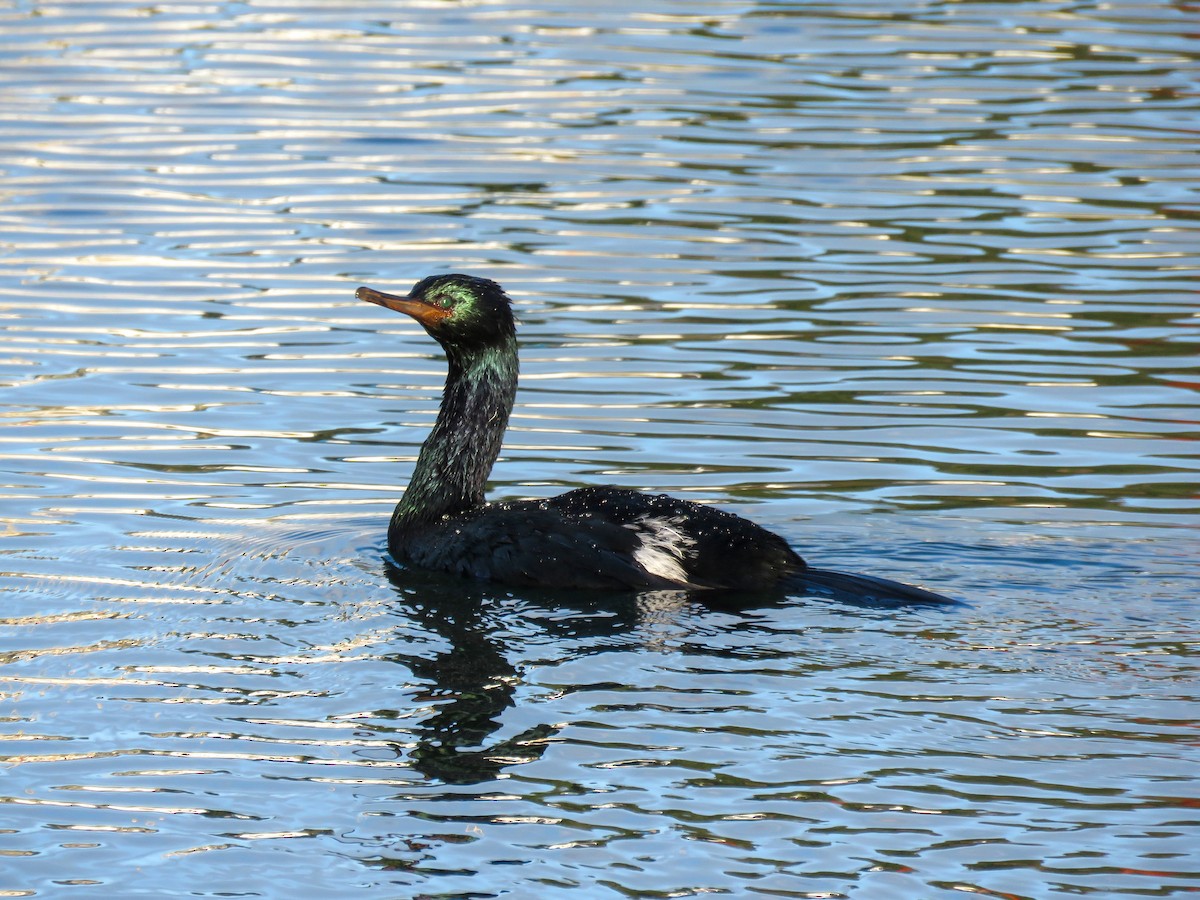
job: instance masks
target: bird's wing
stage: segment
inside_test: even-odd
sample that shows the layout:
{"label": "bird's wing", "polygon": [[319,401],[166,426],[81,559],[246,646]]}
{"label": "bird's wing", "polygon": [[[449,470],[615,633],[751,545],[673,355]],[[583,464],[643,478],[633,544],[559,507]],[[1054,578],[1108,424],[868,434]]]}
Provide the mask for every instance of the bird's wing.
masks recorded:
{"label": "bird's wing", "polygon": [[487,505],[470,517],[450,523],[409,549],[411,558],[417,564],[463,576],[518,585],[570,588],[614,589],[679,587],[684,585],[651,572],[637,562],[639,539],[635,531],[602,516],[562,511],[544,500]]}
{"label": "bird's wing", "polygon": [[685,589],[704,588],[762,590],[777,587],[782,579],[803,569],[804,564],[782,538],[738,516],[667,495],[649,494],[607,486],[579,489],[548,499],[489,504],[410,541],[405,553],[415,564],[463,576],[512,584],[550,587],[610,589]]}
{"label": "bird's wing", "polygon": [[608,486],[575,490],[554,498],[549,502],[567,512],[587,510],[632,531],[637,539],[635,554],[647,568],[698,587],[756,591],[771,589],[806,565],[783,538],[743,517],[709,506],[663,494],[650,494]]}

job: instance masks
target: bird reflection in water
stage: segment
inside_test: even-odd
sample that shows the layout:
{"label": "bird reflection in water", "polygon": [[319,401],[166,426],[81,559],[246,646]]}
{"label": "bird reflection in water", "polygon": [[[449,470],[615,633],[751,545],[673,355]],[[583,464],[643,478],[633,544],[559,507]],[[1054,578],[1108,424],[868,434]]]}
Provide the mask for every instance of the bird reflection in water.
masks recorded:
{"label": "bird reflection in water", "polygon": [[[769,646],[748,633],[768,610],[809,602],[792,595],[765,596],[759,592],[703,592],[656,590],[637,593],[522,589],[517,595],[485,583],[475,583],[386,561],[385,570],[406,620],[445,641],[437,650],[422,642],[382,657],[405,667],[426,686],[409,696],[413,703],[433,709],[413,727],[405,729],[412,737],[394,748],[426,779],[451,784],[476,784],[501,778],[504,768],[537,761],[557,738],[560,725],[543,722],[489,744],[507,710],[515,706],[524,671],[512,658],[529,655],[530,645],[550,646],[555,661],[632,647],[690,655],[764,659],[786,656],[791,652],[786,646]],[[883,615],[899,609],[895,602],[877,602],[831,593],[815,598],[816,603],[834,602]],[[733,615],[720,621],[719,630],[738,633],[723,640],[708,627],[702,637],[696,634],[697,622],[715,623],[707,616],[714,611]],[[514,635],[512,625],[519,618],[522,629],[535,620],[541,635]],[[952,615],[957,606],[917,604],[910,606]],[[533,616],[515,614],[519,607],[537,611]],[[589,689],[604,689],[605,684],[590,684]]]}
{"label": "bird reflection in water", "polygon": [[[488,739],[500,729],[503,712],[515,704],[514,695],[521,682],[521,670],[509,658],[510,651],[494,623],[496,588],[439,575],[400,568],[389,562],[385,570],[410,620],[444,639],[448,646],[431,653],[393,653],[385,657],[406,667],[429,686],[412,699],[433,706],[433,711],[414,728],[414,746],[407,753],[412,766],[427,778],[454,784],[472,784],[496,779],[505,767],[538,760],[555,737],[558,727],[542,723],[490,744]],[[647,621],[646,609],[652,610],[651,617],[666,621],[687,602],[685,592],[659,591],[633,598],[629,595],[575,594],[563,616],[542,621],[543,626],[566,639],[589,639],[597,649],[615,645],[594,639],[627,634]],[[563,607],[561,596],[553,606]]]}

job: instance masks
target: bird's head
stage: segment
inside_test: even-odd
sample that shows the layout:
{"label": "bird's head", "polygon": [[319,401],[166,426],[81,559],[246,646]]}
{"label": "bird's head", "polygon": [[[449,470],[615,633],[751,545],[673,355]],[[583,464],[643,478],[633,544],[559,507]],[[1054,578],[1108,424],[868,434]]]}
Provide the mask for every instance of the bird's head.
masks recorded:
{"label": "bird's head", "polygon": [[359,286],[356,292],[356,298],[406,314],[417,320],[447,351],[473,351],[486,349],[510,342],[515,334],[515,322],[510,300],[499,284],[487,279],[461,274],[428,276],[415,284],[406,296],[394,295]]}

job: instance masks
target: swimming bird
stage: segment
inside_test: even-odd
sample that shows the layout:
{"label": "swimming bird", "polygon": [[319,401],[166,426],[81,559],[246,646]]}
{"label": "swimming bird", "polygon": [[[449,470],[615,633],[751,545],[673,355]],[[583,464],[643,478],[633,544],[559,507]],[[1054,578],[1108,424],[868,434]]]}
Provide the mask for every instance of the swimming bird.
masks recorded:
{"label": "swimming bird", "polygon": [[738,515],[664,494],[651,494],[613,486],[588,486],[548,498],[487,503],[484,487],[500,451],[514,401],[518,377],[518,348],[511,300],[496,281],[462,274],[426,276],[404,296],[360,286],[355,297],[413,317],[442,347],[449,367],[437,420],[420,450],[408,487],[396,506],[388,528],[388,549],[397,562],[465,577],[514,585],[561,589],[727,591],[744,592],[787,591],[869,602],[922,603],[954,602],[937,594],[883,578],[813,569],[778,535]]}

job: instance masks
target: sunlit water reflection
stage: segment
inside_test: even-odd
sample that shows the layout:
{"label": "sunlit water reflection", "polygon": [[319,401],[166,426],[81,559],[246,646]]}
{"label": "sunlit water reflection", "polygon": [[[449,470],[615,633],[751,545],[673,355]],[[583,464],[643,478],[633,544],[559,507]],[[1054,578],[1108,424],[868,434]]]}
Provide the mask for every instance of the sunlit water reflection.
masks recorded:
{"label": "sunlit water reflection", "polygon": [[[0,351],[3,541],[0,545],[0,892],[8,896],[538,896],[934,896],[1175,895],[1197,885],[1194,724],[1197,342],[1196,53],[1190,9],[1177,3],[708,3],[687,4],[86,3],[0,9]],[[522,389],[492,494],[535,497],[594,482],[671,491],[752,514],[821,564],[919,581],[970,601],[968,608],[891,613],[788,598],[727,610],[668,592],[625,598],[519,594],[391,570],[382,558],[384,523],[435,413],[443,363],[416,325],[352,299],[358,283],[401,289],[429,272],[490,274],[514,293],[522,319]]]}

